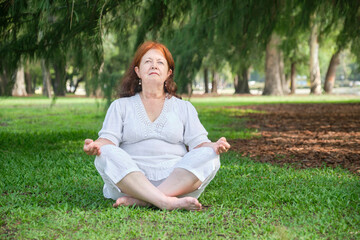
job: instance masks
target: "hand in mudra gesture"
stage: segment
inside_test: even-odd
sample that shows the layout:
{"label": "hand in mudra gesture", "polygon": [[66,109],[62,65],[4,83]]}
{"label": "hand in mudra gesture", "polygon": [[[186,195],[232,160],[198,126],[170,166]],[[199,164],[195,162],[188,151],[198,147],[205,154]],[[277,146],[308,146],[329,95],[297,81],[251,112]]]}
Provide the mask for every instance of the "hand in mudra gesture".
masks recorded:
{"label": "hand in mudra gesture", "polygon": [[226,152],[230,149],[231,146],[230,145],[227,141],[225,137],[221,137],[218,141],[213,143],[213,148],[216,153],[219,154]]}
{"label": "hand in mudra gesture", "polygon": [[95,155],[99,156],[101,153],[100,149],[101,145],[99,142],[94,141],[91,139],[86,139],[84,143],[84,145],[83,149],[86,154],[91,155]]}
{"label": "hand in mudra gesture", "polygon": [[226,152],[230,149],[231,146],[230,145],[227,141],[225,137],[221,137],[217,142],[209,142],[203,143],[197,146],[196,148],[203,147],[212,147],[215,152],[215,153],[219,155],[220,154]]}

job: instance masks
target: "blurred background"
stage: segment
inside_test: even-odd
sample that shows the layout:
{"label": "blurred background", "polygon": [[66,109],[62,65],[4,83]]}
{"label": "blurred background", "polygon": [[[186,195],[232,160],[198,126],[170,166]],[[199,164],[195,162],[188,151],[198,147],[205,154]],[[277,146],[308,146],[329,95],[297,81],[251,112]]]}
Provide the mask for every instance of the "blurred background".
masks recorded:
{"label": "blurred background", "polygon": [[243,0],[163,0],[115,0],[80,1],[70,0],[36,0],[30,1],[0,0],[0,96],[24,96],[43,95],[48,97],[61,96],[91,96],[111,98],[116,97],[116,89],[137,47],[146,40],[158,41],[165,44],[172,53],[175,61],[175,77],[179,93],[188,94],[244,94],[267,95],[310,94],[360,94],[360,0],[269,0],[265,1]]}

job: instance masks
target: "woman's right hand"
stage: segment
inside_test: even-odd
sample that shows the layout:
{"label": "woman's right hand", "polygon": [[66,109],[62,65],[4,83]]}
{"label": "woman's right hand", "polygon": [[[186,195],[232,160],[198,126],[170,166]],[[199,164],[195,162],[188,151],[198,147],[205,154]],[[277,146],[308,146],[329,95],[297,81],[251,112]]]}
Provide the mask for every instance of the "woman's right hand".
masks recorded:
{"label": "woman's right hand", "polygon": [[100,148],[102,144],[101,144],[98,142],[94,141],[91,139],[86,139],[84,145],[83,149],[86,154],[91,155],[95,155],[99,156],[101,153]]}

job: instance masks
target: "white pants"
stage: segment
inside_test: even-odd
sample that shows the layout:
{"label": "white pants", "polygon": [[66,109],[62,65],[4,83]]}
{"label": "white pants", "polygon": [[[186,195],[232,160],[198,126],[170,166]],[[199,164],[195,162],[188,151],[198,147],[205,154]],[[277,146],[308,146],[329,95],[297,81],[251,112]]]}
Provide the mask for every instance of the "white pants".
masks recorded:
{"label": "white pants", "polygon": [[[95,158],[95,166],[104,181],[103,193],[105,198],[110,198],[115,200],[123,196],[127,196],[115,185],[128,174],[135,171],[142,172],[145,176],[154,174],[148,174],[146,168],[142,166],[132,159],[130,155],[120,148],[112,145],[104,145],[101,149],[101,155]],[[161,179],[148,179],[156,187],[162,183],[175,168],[183,168],[194,174],[202,183],[198,189],[193,192],[178,197],[190,196],[196,198],[198,198],[216,174],[220,167],[220,162],[219,155],[216,154],[212,148],[207,147],[203,147],[194,149],[175,161],[174,164],[166,169],[159,169],[164,172],[159,175],[163,177],[165,172],[166,177]]]}

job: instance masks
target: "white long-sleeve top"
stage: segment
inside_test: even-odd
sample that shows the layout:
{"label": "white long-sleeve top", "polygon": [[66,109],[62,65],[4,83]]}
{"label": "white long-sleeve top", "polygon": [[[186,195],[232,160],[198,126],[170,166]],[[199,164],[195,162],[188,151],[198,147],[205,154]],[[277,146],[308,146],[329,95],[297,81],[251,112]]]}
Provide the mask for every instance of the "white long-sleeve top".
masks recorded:
{"label": "white long-sleeve top", "polygon": [[191,150],[198,145],[204,142],[210,142],[207,136],[207,132],[200,121],[196,110],[190,102],[173,97],[165,99],[162,111],[157,119],[153,123],[149,119],[139,94],[130,97],[117,99],[109,106],[102,128],[99,133],[99,138],[104,138],[109,140],[129,154],[142,170],[146,171],[150,179],[155,180],[163,179],[169,175],[168,169],[175,165],[187,152],[186,145]]}

